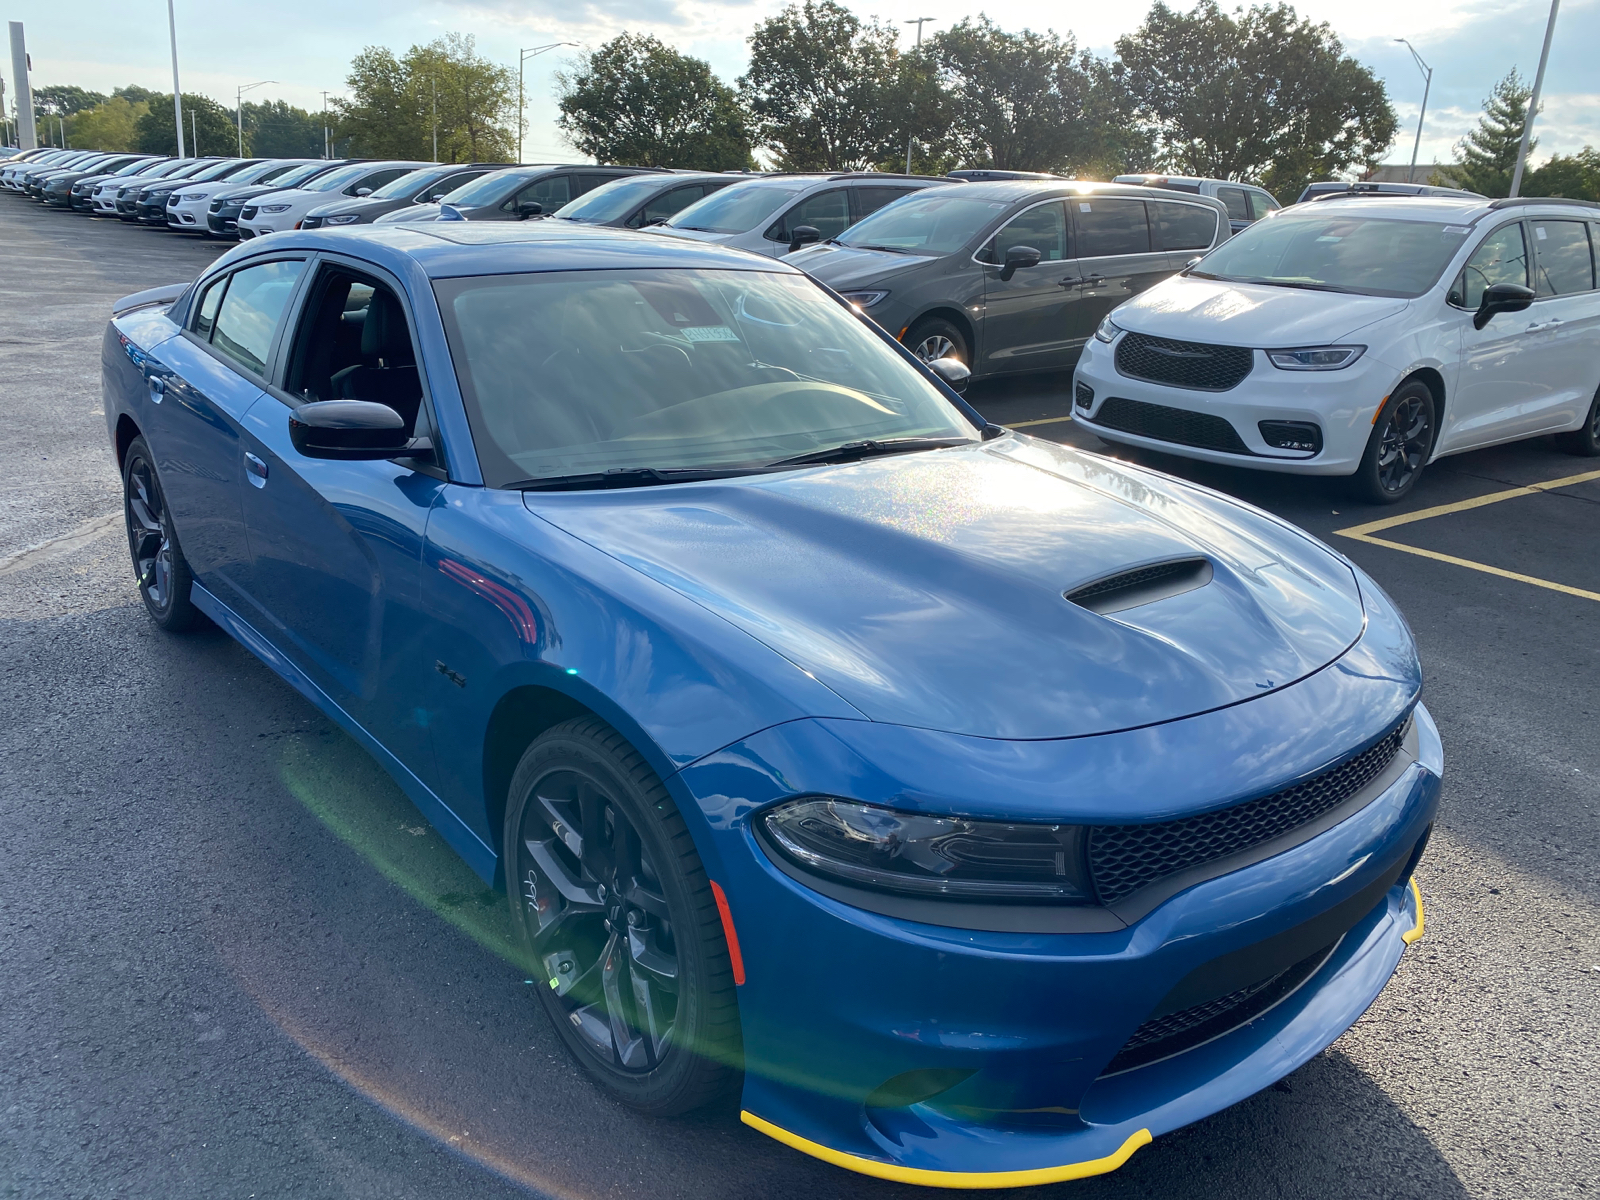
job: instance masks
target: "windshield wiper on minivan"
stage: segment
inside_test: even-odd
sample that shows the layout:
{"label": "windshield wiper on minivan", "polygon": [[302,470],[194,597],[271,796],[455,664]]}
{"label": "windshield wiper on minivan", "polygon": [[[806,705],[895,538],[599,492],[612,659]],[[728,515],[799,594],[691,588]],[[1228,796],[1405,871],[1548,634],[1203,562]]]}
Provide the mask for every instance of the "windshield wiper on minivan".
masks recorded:
{"label": "windshield wiper on minivan", "polygon": [[1357,290],[1327,283],[1289,279],[1263,277],[1236,279],[1231,281],[1252,284],[1256,284],[1349,294],[1361,294]]}
{"label": "windshield wiper on minivan", "polygon": [[615,468],[604,471],[530,478],[504,485],[507,490],[537,491],[542,490],[588,490],[646,486],[718,479],[754,473],[764,468],[758,465],[715,468],[677,468],[643,467]]}
{"label": "windshield wiper on minivan", "polygon": [[870,251],[885,252],[899,254],[912,254],[910,248],[878,244],[848,244],[847,248],[859,249]]}
{"label": "windshield wiper on minivan", "polygon": [[778,460],[765,464],[766,470],[801,465],[850,462],[869,457],[936,449],[972,444],[972,438],[928,438],[904,437],[891,439],[858,441]]}

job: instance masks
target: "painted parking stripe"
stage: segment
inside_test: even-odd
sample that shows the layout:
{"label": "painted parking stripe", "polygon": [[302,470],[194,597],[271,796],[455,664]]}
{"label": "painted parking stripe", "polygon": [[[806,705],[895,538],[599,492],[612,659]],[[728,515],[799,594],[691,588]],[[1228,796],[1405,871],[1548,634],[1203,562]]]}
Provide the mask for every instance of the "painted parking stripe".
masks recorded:
{"label": "painted parking stripe", "polygon": [[1510,499],[1543,493],[1600,479],[1600,470],[1563,477],[1549,481],[1511,488],[1462,501],[1436,506],[1335,531],[1336,535],[1543,588],[1565,594],[1600,602],[1600,593],[1570,586],[1447,554],[1374,536],[1378,532],[1436,517],[1467,511]]}
{"label": "painted parking stripe", "polygon": [[1073,419],[1070,415],[1066,416],[1008,423],[1006,427],[1015,429],[1050,424],[1069,422]]}

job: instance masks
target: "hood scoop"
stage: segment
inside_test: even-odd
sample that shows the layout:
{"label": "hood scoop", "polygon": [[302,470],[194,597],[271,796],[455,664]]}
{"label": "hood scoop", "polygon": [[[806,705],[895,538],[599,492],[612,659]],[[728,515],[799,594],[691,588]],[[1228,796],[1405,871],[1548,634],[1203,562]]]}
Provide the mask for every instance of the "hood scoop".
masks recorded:
{"label": "hood scoop", "polygon": [[1213,568],[1206,558],[1185,558],[1151,564],[1103,577],[1064,593],[1066,600],[1100,615],[1107,615],[1148,604],[1200,588],[1212,580]]}

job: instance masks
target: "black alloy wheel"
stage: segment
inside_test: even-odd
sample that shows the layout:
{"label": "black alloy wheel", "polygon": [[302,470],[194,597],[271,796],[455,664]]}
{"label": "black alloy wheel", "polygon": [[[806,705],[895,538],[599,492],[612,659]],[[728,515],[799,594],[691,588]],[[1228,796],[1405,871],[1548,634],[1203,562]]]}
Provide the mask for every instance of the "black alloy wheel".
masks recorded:
{"label": "black alloy wheel", "polygon": [[943,318],[934,317],[918,322],[905,338],[904,344],[922,361],[927,362],[946,357],[957,358],[969,367],[973,365],[965,333],[952,322]]}
{"label": "black alloy wheel", "polygon": [[1392,393],[1378,415],[1361,461],[1352,479],[1354,489],[1360,498],[1372,503],[1389,504],[1402,500],[1416,483],[1430,455],[1436,435],[1435,405],[1431,390],[1421,380],[1412,380],[1403,384]]}
{"label": "black alloy wheel", "polygon": [[687,1111],[717,1098],[737,1081],[739,1066],[738,1017],[731,962],[714,896],[683,819],[654,771],[620,735],[595,717],[567,721],[539,737],[522,757],[509,792],[505,829],[507,893],[528,954],[536,988],[565,1044],[590,1074],[618,1098],[642,1111],[662,1115]]}
{"label": "black alloy wheel", "polygon": [[163,629],[178,633],[194,627],[203,617],[191,602],[192,575],[178,543],[165,499],[147,442],[141,436],[130,444],[124,462],[124,508],[130,552],[140,594],[151,618]]}
{"label": "black alloy wheel", "polygon": [[1571,454],[1587,457],[1600,456],[1600,390],[1597,390],[1583,425],[1576,430],[1556,434],[1556,442],[1561,449]]}

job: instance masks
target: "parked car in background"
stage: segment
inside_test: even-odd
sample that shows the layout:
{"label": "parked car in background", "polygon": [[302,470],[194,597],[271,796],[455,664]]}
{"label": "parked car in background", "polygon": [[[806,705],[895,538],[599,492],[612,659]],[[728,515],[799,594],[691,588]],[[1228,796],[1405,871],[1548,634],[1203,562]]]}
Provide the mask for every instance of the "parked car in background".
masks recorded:
{"label": "parked car in background", "polygon": [[950,186],[958,182],[946,177],[920,177],[871,172],[815,174],[774,174],[746,179],[685,208],[665,223],[649,227],[650,233],[718,244],[780,258],[806,245],[835,237],[877,210],[913,192],[929,187]]}
{"label": "parked car in background", "polygon": [[214,193],[207,206],[206,217],[207,233],[213,237],[237,237],[237,221],[243,209],[253,201],[275,192],[299,189],[311,182],[354,163],[365,161],[360,159],[334,159],[330,160],[314,160],[292,169],[270,183],[232,186]]}
{"label": "parked car in background", "polygon": [[235,172],[226,179],[182,185],[170,191],[166,204],[166,222],[169,229],[208,234],[206,216],[211,201],[224,192],[258,184],[270,184],[301,167],[320,160],[298,158],[263,160],[248,168]]}
{"label": "parked car in background", "polygon": [[71,184],[69,191],[68,204],[75,211],[90,213],[94,211],[93,197],[97,189],[110,180],[124,180],[136,175],[141,175],[156,166],[172,160],[162,156],[140,156],[127,163],[115,171],[103,172],[80,177]]}
{"label": "parked car in background", "polygon": [[1113,182],[1206,196],[1219,200],[1227,210],[1232,231],[1236,233],[1282,207],[1276,199],[1262,187],[1238,182],[1200,177],[1189,177],[1155,174],[1117,175]]}
{"label": "parked car in background", "polygon": [[84,153],[55,148],[46,148],[17,156],[0,166],[0,187],[13,191],[20,191],[22,178],[31,170],[44,169],[53,164],[65,165],[79,158]]}
{"label": "parked car in background", "polygon": [[1423,184],[1392,182],[1375,182],[1319,181],[1308,185],[1297,199],[1296,203],[1304,203],[1333,195],[1410,196],[1431,196],[1488,199],[1481,194],[1461,189]]}
{"label": "parked car in background", "polygon": [[140,193],[154,182],[178,181],[188,179],[212,168],[219,160],[212,158],[196,158],[179,161],[175,169],[157,174],[148,179],[136,176],[116,191],[115,200],[116,215],[123,221],[138,222],[137,206]]}
{"label": "parked car in background", "polygon": [[[98,172],[104,168],[113,169],[118,164],[124,165],[136,156],[129,154],[118,155],[106,154],[96,154],[70,167],[52,169],[29,176],[27,194],[32,198],[54,207],[46,193],[56,181],[67,177],[69,183],[58,194],[64,197],[70,193],[70,180]],[[63,201],[59,206],[67,207]]]}
{"label": "parked car in background", "polygon": [[1541,434],[1556,434],[1563,447],[1579,455],[1600,455],[1600,300],[1594,259],[1600,248],[1600,204],[1571,200],[1364,196],[1292,206],[1211,252],[1198,265],[1112,311],[1079,361],[1075,383],[1076,420],[1103,438],[1211,462],[1292,473],[1349,476],[1362,499],[1382,503],[1404,498],[1427,463],[1441,456]]}
{"label": "parked car in background", "polygon": [[316,177],[297,187],[254,198],[242,208],[237,224],[238,236],[244,240],[298,227],[303,217],[313,209],[340,198],[353,198],[365,196],[408,173],[431,164],[406,160],[355,161],[339,169]]}
{"label": "parked car in background", "polygon": [[199,183],[226,180],[262,161],[258,159],[215,158],[197,171],[186,175],[168,177],[140,188],[135,198],[134,217],[139,223],[166,228],[166,201],[176,189]]}
{"label": "parked car in background", "polygon": [[315,207],[302,220],[300,228],[311,229],[369,223],[386,214],[415,205],[434,205],[447,194],[493,171],[503,169],[503,164],[470,163],[445,165],[430,164],[407,173],[376,189],[366,196],[346,197]]}
{"label": "parked car in background", "polygon": [[1102,319],[1119,303],[1152,287],[1230,236],[1225,211],[1219,201],[1197,195],[1153,194],[1139,187],[1046,180],[973,183],[916,193],[883,208],[826,243],[800,250],[788,260],[854,303],[925,362],[954,356],[978,376],[1069,368]]}
{"label": "parked car in background", "polygon": [[69,209],[77,207],[76,201],[87,194],[79,190],[80,186],[126,170],[133,172],[155,160],[151,155],[122,154],[106,158],[94,163],[53,173],[44,180],[41,187],[40,198],[48,206]]}
{"label": "parked car in background", "polygon": [[98,152],[90,152],[67,160],[30,170],[22,176],[22,191],[32,199],[41,199],[43,186],[47,180],[61,173],[76,170],[92,170],[99,164],[110,160],[115,156]]}
{"label": "parked car in background", "polygon": [[507,167],[486,175],[445,195],[438,204],[423,204],[400,209],[378,219],[378,223],[390,223],[437,220],[442,218],[478,221],[515,221],[552,214],[571,200],[617,178],[647,173],[666,174],[665,168],[611,167],[545,164]]}
{"label": "parked car in background", "polygon": [[139,188],[155,180],[177,177],[197,169],[204,160],[175,158],[157,161],[130,175],[110,178],[95,187],[90,196],[92,214],[96,216],[121,216],[117,201],[125,198],[125,194],[136,194]]}
{"label": "parked car in background", "polygon": [[749,177],[737,174],[676,171],[670,174],[652,174],[615,179],[566,204],[551,214],[553,218],[591,225],[635,229],[665,221],[684,208],[710,194]]}

